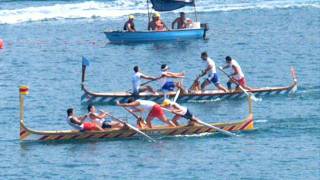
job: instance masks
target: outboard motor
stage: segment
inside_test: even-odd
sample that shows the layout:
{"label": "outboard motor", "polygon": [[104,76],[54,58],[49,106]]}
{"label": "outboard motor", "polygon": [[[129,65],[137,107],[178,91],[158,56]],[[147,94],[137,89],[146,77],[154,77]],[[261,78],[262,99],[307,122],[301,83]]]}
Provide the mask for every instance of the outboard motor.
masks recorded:
{"label": "outboard motor", "polygon": [[206,33],[209,29],[208,23],[201,23],[200,27],[204,29],[204,32],[203,39],[208,39],[206,37]]}

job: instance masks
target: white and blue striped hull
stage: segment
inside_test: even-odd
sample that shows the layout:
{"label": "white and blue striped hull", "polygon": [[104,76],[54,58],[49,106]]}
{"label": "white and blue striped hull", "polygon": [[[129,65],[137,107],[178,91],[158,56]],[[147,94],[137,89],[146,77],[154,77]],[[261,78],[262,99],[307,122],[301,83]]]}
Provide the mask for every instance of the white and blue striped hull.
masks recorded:
{"label": "white and blue striped hull", "polygon": [[[182,102],[189,102],[208,101],[225,100],[234,99],[238,99],[246,97],[245,93],[237,91],[237,92],[226,93],[216,90],[210,90],[212,91],[207,91],[200,93],[193,93],[181,94],[177,101],[181,103]],[[82,95],[81,100],[82,103],[103,104],[103,103],[114,104],[117,102],[115,101],[126,102],[132,95],[129,93],[122,92],[116,93],[95,93],[88,91],[84,86],[83,88],[84,94]],[[291,86],[285,87],[263,88],[255,89],[254,91],[250,91],[257,97],[269,96],[280,95],[287,95],[295,93],[297,89],[297,82],[295,81]],[[139,97],[141,99],[149,100],[154,101],[160,103],[163,101],[164,97],[163,93],[160,92],[159,95],[155,95],[151,94],[141,93]],[[167,95],[168,98],[174,98],[176,92],[172,92]]]}

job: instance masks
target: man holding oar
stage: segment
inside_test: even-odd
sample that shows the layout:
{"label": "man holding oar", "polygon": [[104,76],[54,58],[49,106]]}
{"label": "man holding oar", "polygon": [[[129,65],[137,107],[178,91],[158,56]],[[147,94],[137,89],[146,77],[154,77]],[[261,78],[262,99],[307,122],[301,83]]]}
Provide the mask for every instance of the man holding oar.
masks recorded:
{"label": "man holding oar", "polygon": [[152,92],[153,94],[157,94],[157,92],[153,90],[151,86],[145,85],[141,85],[141,79],[151,80],[143,84],[145,84],[152,81],[157,80],[157,78],[145,75],[146,74],[141,73],[139,68],[140,67],[136,66],[133,68],[134,72],[134,76],[133,74],[132,78],[133,94],[135,95],[139,95],[140,92]]}
{"label": "man holding oar", "polygon": [[100,126],[95,123],[91,122],[85,122],[85,120],[87,117],[87,115],[80,117],[76,116],[73,108],[69,108],[68,110],[67,108],[67,116],[68,114],[67,120],[68,124],[78,130],[83,131],[94,131],[94,130],[98,131],[103,131],[104,129],[100,127]]}
{"label": "man holding oar", "polygon": [[220,84],[218,76],[216,70],[216,66],[214,61],[209,57],[208,56],[207,52],[202,52],[201,55],[201,59],[206,62],[207,66],[205,70],[202,71],[202,75],[201,73],[197,78],[197,79],[207,74],[208,74],[208,78],[201,84],[201,90],[205,90],[206,86],[207,86],[211,83],[210,82],[214,84],[218,89],[224,91],[224,92],[228,92],[228,90]]}
{"label": "man holding oar", "polygon": [[[151,121],[155,118],[157,118],[170,126],[174,127],[175,125],[170,121],[169,121],[160,105],[152,101],[146,100],[134,100],[134,98],[129,98],[127,103],[123,103],[117,102],[117,105],[120,106],[125,107],[129,107],[131,108],[130,113],[139,112],[144,112],[148,113],[146,120],[148,128],[152,128],[152,126]],[[140,125],[140,121],[138,118],[138,128]],[[139,128],[144,128],[142,127],[141,127]]]}
{"label": "man holding oar", "polygon": [[88,108],[88,112],[87,116],[92,122],[96,124],[103,129],[112,128],[114,128],[121,129],[125,127],[125,124],[121,123],[122,122],[110,121],[106,121],[108,120],[104,119],[108,117],[108,114],[104,112],[99,113],[99,115],[96,111],[96,107],[90,104],[89,103],[87,110]]}
{"label": "man holding oar", "polygon": [[189,120],[189,125],[194,125],[194,123],[198,121],[198,117],[197,119],[190,111],[187,107],[182,106],[175,102],[170,101],[169,99],[165,99],[161,105],[161,106],[169,111],[175,115],[172,120],[173,123],[177,126],[179,126],[179,123],[177,121],[182,117],[188,120]]}
{"label": "man holding oar", "polygon": [[243,73],[241,68],[237,61],[233,59],[229,56],[225,56],[227,57],[225,59],[227,64],[221,68],[221,70],[231,67],[233,71],[234,72],[230,75],[227,76],[230,78],[228,82],[227,83],[228,89],[231,90],[232,86],[231,88],[232,83],[235,83],[237,85],[236,88],[237,89],[238,89],[240,85],[242,88],[250,91],[253,90],[253,89],[248,86],[247,85],[245,78],[244,73]]}
{"label": "man holding oar", "polygon": [[193,115],[188,109],[189,108],[180,105],[167,99],[163,102],[162,106],[175,115],[172,121],[178,126],[177,120],[182,117],[183,117],[189,120],[189,125],[195,125],[195,123],[201,124],[202,125],[216,130],[217,131],[230,136],[239,136],[235,134],[219,128],[210,124],[204,122],[198,118]]}

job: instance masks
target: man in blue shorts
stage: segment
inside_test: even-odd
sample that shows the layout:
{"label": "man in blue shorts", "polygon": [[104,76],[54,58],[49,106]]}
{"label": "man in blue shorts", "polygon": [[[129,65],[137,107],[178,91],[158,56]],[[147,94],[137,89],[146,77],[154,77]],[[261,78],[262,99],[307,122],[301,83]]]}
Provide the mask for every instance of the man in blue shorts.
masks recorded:
{"label": "man in blue shorts", "polygon": [[161,86],[161,90],[164,91],[174,91],[175,87],[176,87],[182,90],[183,93],[185,93],[185,89],[183,87],[182,83],[178,82],[174,82],[172,79],[180,78],[184,78],[184,73],[182,72],[178,73],[170,72],[169,69],[168,65],[164,64],[162,64],[161,67],[161,76],[159,77]]}
{"label": "man in blue shorts", "polygon": [[224,91],[224,92],[228,92],[228,91],[225,87],[220,84],[218,76],[216,70],[216,66],[214,61],[209,57],[208,56],[207,52],[202,52],[201,55],[201,59],[207,63],[207,65],[206,69],[202,71],[202,73],[199,77],[199,78],[207,74],[208,74],[208,78],[201,84],[201,90],[205,90],[206,86],[207,86],[211,83],[210,82],[214,84],[218,89]]}

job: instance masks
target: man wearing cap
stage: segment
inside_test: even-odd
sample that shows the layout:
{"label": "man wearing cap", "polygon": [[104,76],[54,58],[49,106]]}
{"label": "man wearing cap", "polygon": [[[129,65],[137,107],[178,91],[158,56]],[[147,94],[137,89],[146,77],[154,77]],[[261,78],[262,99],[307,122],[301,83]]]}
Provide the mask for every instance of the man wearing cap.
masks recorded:
{"label": "man wearing cap", "polygon": [[157,13],[154,13],[152,17],[152,21],[150,23],[149,21],[148,27],[149,32],[150,30],[157,31],[164,31],[168,30],[167,26],[165,24],[160,18],[160,14],[156,12]]}
{"label": "man wearing cap", "polygon": [[214,61],[209,57],[208,56],[207,52],[202,52],[201,55],[201,59],[206,62],[207,66],[205,70],[203,70],[201,76],[200,74],[199,78],[207,74],[208,74],[208,78],[201,84],[201,90],[205,90],[205,87],[209,85],[211,81],[217,88],[224,91],[224,92],[228,92],[228,91],[225,87],[220,84],[218,76],[216,70],[216,66]]}
{"label": "man wearing cap", "polygon": [[182,117],[188,120],[189,120],[189,125],[194,125],[194,123],[198,121],[198,118],[193,115],[189,110],[187,107],[182,106],[175,102],[170,101],[169,99],[165,99],[161,105],[161,106],[169,111],[175,115],[172,120],[172,121],[176,126],[180,126],[179,125],[177,121]]}
{"label": "man wearing cap", "polygon": [[133,15],[129,15],[129,18],[127,22],[126,20],[126,23],[124,25],[123,30],[130,32],[135,32],[136,31],[135,28],[134,22],[133,22],[135,18]]}
{"label": "man wearing cap", "polygon": [[250,91],[250,90],[254,90],[252,88],[248,87],[245,78],[244,73],[243,73],[241,68],[237,61],[233,59],[229,56],[226,56],[225,61],[226,59],[226,65],[221,68],[223,69],[231,67],[233,71],[234,72],[230,75],[231,77],[227,83],[228,89],[231,90],[231,84],[233,83],[237,84],[236,89],[240,86],[239,85],[243,88]]}
{"label": "man wearing cap", "polygon": [[175,27],[176,22],[177,24],[177,29],[183,29],[187,28],[187,23],[186,19],[185,14],[184,12],[180,12],[180,17],[176,18],[172,23],[172,29],[176,28]]}
{"label": "man wearing cap", "polygon": [[174,91],[175,86],[176,87],[182,90],[184,94],[185,93],[186,93],[185,89],[183,88],[182,83],[178,82],[176,82],[172,81],[172,78],[184,78],[184,73],[182,72],[177,73],[171,72],[170,73],[168,65],[164,64],[162,64],[161,67],[161,76],[159,77],[161,86],[161,90],[166,91]]}

